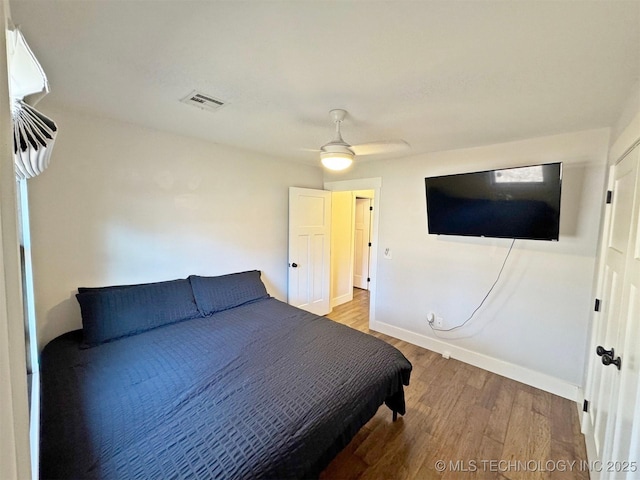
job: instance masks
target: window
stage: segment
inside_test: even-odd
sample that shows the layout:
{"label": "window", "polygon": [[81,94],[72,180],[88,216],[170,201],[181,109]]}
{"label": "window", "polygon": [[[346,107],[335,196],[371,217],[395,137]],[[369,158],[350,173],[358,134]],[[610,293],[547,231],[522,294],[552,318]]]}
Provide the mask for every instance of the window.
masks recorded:
{"label": "window", "polygon": [[537,165],[535,166],[514,168],[510,169],[496,170],[494,173],[494,179],[495,183],[539,183],[543,182],[544,178],[542,165]]}

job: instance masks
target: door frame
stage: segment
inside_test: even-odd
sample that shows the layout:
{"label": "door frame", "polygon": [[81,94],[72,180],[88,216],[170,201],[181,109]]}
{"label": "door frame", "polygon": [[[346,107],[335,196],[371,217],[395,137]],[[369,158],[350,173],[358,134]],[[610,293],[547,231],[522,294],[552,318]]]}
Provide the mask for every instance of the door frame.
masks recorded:
{"label": "door frame", "polygon": [[337,181],[324,182],[324,189],[331,191],[343,191],[374,190],[374,208],[372,217],[371,238],[372,246],[370,252],[370,275],[371,281],[369,285],[370,298],[369,311],[369,324],[375,321],[375,312],[377,284],[378,239],[379,225],[379,218],[381,203],[382,177],[374,177],[372,178],[367,178]]}

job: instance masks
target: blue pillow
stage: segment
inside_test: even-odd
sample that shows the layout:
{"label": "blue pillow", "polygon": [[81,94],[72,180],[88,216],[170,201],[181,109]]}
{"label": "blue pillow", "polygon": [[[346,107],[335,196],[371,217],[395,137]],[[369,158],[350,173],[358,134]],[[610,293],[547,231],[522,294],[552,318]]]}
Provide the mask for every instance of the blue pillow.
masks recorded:
{"label": "blue pillow", "polygon": [[197,305],[202,315],[205,316],[261,299],[270,298],[260,277],[260,271],[254,270],[245,272],[213,277],[203,277],[193,275],[189,277]]}
{"label": "blue pillow", "polygon": [[86,348],[123,337],[137,334],[157,327],[200,316],[191,288],[190,282],[186,279],[137,285],[94,288],[80,288],[76,297],[80,305],[83,325],[83,343]]}
{"label": "blue pillow", "polygon": [[120,289],[136,287],[136,286],[151,285],[148,283],[143,284],[118,285],[98,287],[78,287],[78,293],[94,292]]}

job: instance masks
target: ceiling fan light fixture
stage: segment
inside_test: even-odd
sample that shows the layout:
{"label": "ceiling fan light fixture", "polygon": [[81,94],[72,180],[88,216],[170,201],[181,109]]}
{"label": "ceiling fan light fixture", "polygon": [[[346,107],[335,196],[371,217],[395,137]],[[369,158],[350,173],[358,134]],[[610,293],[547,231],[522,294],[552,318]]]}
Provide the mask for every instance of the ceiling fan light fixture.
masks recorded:
{"label": "ceiling fan light fixture", "polygon": [[321,155],[321,162],[323,166],[330,170],[339,171],[347,169],[352,164],[354,156],[353,154],[338,152],[322,152]]}
{"label": "ceiling fan light fixture", "polygon": [[341,171],[350,167],[356,155],[368,155],[398,151],[404,150],[409,148],[409,144],[403,140],[388,140],[356,145],[351,145],[343,140],[340,130],[341,122],[345,119],[347,112],[342,109],[335,109],[330,111],[330,116],[335,124],[335,129],[334,138],[320,148],[321,163],[326,168],[335,171]]}

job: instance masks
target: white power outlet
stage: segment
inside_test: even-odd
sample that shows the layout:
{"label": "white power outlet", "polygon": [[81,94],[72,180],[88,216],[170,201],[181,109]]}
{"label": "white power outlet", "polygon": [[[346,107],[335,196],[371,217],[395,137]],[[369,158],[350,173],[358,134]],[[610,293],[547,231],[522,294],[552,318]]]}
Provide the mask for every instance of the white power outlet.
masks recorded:
{"label": "white power outlet", "polygon": [[442,328],[443,326],[443,318],[439,316],[436,316],[435,321],[435,326],[439,328]]}
{"label": "white power outlet", "polygon": [[435,315],[433,312],[429,312],[427,316],[427,320],[430,325],[433,325],[435,321]]}

